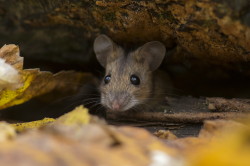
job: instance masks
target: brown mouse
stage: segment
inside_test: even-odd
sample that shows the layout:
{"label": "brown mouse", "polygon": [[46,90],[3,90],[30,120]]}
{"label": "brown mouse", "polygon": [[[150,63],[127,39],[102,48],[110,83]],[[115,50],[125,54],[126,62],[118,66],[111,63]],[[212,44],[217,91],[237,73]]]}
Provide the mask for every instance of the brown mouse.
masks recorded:
{"label": "brown mouse", "polygon": [[101,96],[101,104],[110,110],[119,111],[136,110],[141,107],[144,109],[150,107],[158,102],[163,100],[167,89],[171,89],[170,86],[170,82],[168,76],[164,76],[156,71],[162,62],[165,56],[166,48],[161,42],[157,41],[148,42],[134,51],[126,54],[124,50],[105,35],[99,35],[94,42],[94,51],[99,62],[106,70],[104,79],[102,81],[99,89]]}

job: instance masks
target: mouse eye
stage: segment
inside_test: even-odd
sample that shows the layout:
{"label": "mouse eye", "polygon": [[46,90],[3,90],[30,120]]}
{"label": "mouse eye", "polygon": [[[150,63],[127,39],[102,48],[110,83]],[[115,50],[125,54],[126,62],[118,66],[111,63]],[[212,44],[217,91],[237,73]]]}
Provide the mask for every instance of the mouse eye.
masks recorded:
{"label": "mouse eye", "polygon": [[110,74],[104,77],[104,83],[107,84],[109,83],[111,79],[111,75]]}
{"label": "mouse eye", "polygon": [[140,80],[138,76],[134,75],[131,75],[130,80],[133,85],[139,85],[140,84]]}

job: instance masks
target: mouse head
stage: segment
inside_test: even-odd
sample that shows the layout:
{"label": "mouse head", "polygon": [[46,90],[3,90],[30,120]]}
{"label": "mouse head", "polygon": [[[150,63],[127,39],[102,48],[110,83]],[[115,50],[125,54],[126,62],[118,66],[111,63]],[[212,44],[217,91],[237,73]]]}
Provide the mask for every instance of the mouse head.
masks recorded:
{"label": "mouse head", "polygon": [[117,111],[125,111],[145,102],[150,99],[152,92],[153,83],[152,72],[158,68],[163,60],[166,50],[165,46],[161,43],[157,41],[149,42],[140,47],[136,50],[127,54],[125,54],[124,50],[105,35],[100,35],[95,39],[94,44],[94,51],[99,62],[102,66],[106,69],[105,76],[100,86],[101,98],[101,104],[109,109]]}

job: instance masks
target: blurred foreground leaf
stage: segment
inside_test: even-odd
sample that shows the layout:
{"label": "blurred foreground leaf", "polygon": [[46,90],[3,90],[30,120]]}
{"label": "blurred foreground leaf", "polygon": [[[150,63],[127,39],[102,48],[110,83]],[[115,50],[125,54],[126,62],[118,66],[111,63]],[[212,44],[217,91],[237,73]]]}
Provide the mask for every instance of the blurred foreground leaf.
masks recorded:
{"label": "blurred foreground leaf", "polygon": [[[87,110],[81,106],[69,113],[64,115],[53,122],[41,121],[30,122],[30,123],[17,124],[13,125],[26,128],[31,126],[36,127],[47,123],[47,126],[39,130],[27,130],[18,135],[16,138],[11,141],[0,142],[0,146],[1,164],[6,165],[47,165],[51,166],[68,165],[80,165],[91,166],[94,162],[95,165],[120,166],[133,166],[148,165],[152,163],[152,158],[156,159],[158,154],[173,159],[173,161],[167,161],[170,162],[176,162],[174,156],[176,154],[175,150],[168,147],[148,132],[143,129],[128,127],[120,127],[108,126],[102,121],[90,116]],[[153,162],[157,163],[157,159]]]}
{"label": "blurred foreground leaf", "polygon": [[83,107],[82,105],[77,107],[74,110],[69,113],[66,114],[60,117],[56,120],[56,123],[61,123],[65,125],[67,125],[82,124],[80,125],[88,124],[90,121],[91,116],[88,113],[88,109]]}
{"label": "blurred foreground leaf", "polygon": [[23,123],[16,123],[11,125],[15,128],[15,130],[19,132],[23,131],[27,129],[35,128],[39,128],[44,126],[47,125],[47,124],[52,122],[56,120],[52,118],[44,118],[44,119],[36,121],[29,122]]}
{"label": "blurred foreground leaf", "polygon": [[[209,122],[207,125],[212,135],[208,136],[208,132],[201,133],[200,139],[207,139],[206,144],[192,148],[192,153],[187,154],[189,165],[192,166],[237,166],[249,166],[250,162],[250,126],[248,125],[245,126],[239,123],[231,121],[217,121],[217,123],[213,122]],[[210,129],[214,128],[215,132]],[[219,131],[218,128],[222,128]],[[207,137],[204,137],[204,133],[205,135]]]}
{"label": "blurred foreground leaf", "polygon": [[[164,142],[160,139],[154,136],[144,129],[125,126],[118,127],[105,124],[102,120],[90,116],[86,108],[80,106],[71,112],[64,115],[53,121],[48,120],[25,123],[22,126],[30,126],[37,127],[46,125],[39,130],[27,130],[18,135],[11,140],[5,138],[0,144],[1,165],[19,165],[23,164],[30,165],[47,165],[51,166],[68,165],[79,165],[92,166],[94,162],[95,165],[120,166],[169,166],[227,166],[234,165],[245,166],[249,165],[250,150],[249,145],[250,132],[248,124],[238,123],[240,122],[222,120],[210,121],[206,121],[198,137],[194,137],[178,138],[170,136],[171,132],[160,131],[157,135],[164,139]],[[17,124],[19,127],[23,124]]]}
{"label": "blurred foreground leaf", "polygon": [[16,133],[14,127],[9,124],[5,122],[0,122],[0,142],[6,141],[12,139],[16,137]]}
{"label": "blurred foreground leaf", "polygon": [[16,131],[20,132],[25,130],[28,129],[35,128],[39,128],[52,123],[50,122],[54,122],[53,126],[54,125],[60,124],[67,125],[81,125],[88,124],[90,121],[91,116],[88,113],[88,109],[87,109],[82,106],[78,106],[80,107],[77,107],[72,111],[70,113],[66,113],[66,114],[62,116],[57,119],[49,118],[45,118],[41,120],[33,121],[32,122],[16,123],[12,124]]}

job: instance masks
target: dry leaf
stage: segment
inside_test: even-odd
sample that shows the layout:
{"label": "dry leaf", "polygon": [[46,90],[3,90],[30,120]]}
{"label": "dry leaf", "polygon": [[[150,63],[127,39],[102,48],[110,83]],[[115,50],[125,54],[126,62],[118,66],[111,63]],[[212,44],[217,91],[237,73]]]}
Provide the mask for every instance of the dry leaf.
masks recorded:
{"label": "dry leaf", "polygon": [[0,50],[0,90],[7,88],[10,89],[14,89],[18,88],[22,86],[22,84],[19,73],[19,70],[21,70],[23,63],[23,58],[19,56],[19,48],[15,45],[4,45]]}
{"label": "dry leaf", "polygon": [[81,125],[88,124],[90,121],[91,116],[88,113],[88,109],[84,108],[83,106],[79,106],[69,113],[66,114],[62,116],[57,119],[49,118],[45,118],[41,120],[33,121],[32,122],[16,123],[12,124],[16,131],[20,132],[26,130],[26,129],[39,128],[52,123],[50,122],[54,122],[53,125],[55,126],[59,124],[68,125],[68,126],[73,125]]}
{"label": "dry leaf", "polygon": [[23,57],[20,57],[20,54],[19,47],[13,44],[9,44],[11,45],[4,45],[0,50],[0,58],[5,60],[5,62],[9,64],[18,71],[21,71],[23,68]]}
{"label": "dry leaf", "polygon": [[27,129],[38,128],[42,127],[56,120],[52,118],[44,118],[44,119],[36,121],[29,122],[23,123],[16,123],[11,125],[15,128],[15,130],[19,132],[23,131]]}
{"label": "dry leaf", "polygon": [[83,107],[82,105],[77,107],[74,110],[69,113],[66,114],[58,118],[55,123],[60,123],[66,125],[80,125],[78,124],[82,125],[87,124],[90,122],[90,118],[91,118],[89,114],[88,113],[88,109]]}
{"label": "dry leaf", "polygon": [[87,110],[81,106],[77,108],[73,111],[63,116],[40,130],[29,130],[19,135],[11,141],[0,142],[0,147],[1,164],[6,165],[21,165],[19,164],[30,165],[81,165],[90,166],[94,164],[98,165],[117,166],[119,162],[119,166],[142,166],[146,165],[153,166],[164,166],[168,165],[175,166],[208,166],[212,165],[217,166],[237,165],[248,166],[250,153],[249,142],[250,128],[234,121],[207,121],[198,137],[191,137],[172,140],[168,140],[167,145],[144,129],[124,126],[122,127],[109,126],[100,121],[100,123],[96,121],[92,122]]}
{"label": "dry leaf", "polygon": [[230,133],[232,131],[240,129],[246,127],[242,123],[231,120],[218,120],[214,121],[208,120],[209,121],[205,121],[203,127],[200,132],[199,134],[199,138],[204,138],[209,139],[214,137],[218,137],[223,134],[226,133]]}
{"label": "dry leaf", "polygon": [[[15,84],[23,84],[20,88],[14,90],[12,89],[7,89],[0,91],[0,109],[2,109],[16,105],[21,104],[33,98],[44,94],[56,89],[62,91],[73,91],[77,90],[82,83],[94,81],[95,78],[89,73],[82,73],[71,71],[63,71],[56,74],[53,74],[49,72],[42,72],[38,69],[28,69],[22,70],[23,62],[23,58],[19,57],[19,48],[14,45],[5,45],[0,51],[0,57],[5,58],[8,63],[13,66],[11,68],[18,70],[20,79],[19,82],[15,82]],[[1,84],[1,67],[0,69],[0,86]]]}
{"label": "dry leaf", "polygon": [[[94,123],[89,121],[89,116],[85,108],[79,107],[77,109],[65,115],[54,122],[54,125],[49,125],[40,130],[29,130],[20,134],[11,142],[0,143],[1,149],[0,147],[1,164],[6,165],[47,165],[51,166],[72,165],[76,166],[79,165],[90,166],[94,163],[95,165],[120,166],[143,166],[141,165],[159,166],[159,163],[170,164],[175,165],[179,160],[173,156],[177,154],[174,149],[169,148],[155,137],[143,129],[130,127],[114,127],[101,123]],[[69,118],[70,123],[69,124],[67,118]]]}
{"label": "dry leaf", "polygon": [[15,138],[16,134],[15,130],[11,125],[7,123],[2,121],[1,123],[0,121],[0,142],[6,141],[11,139]]}
{"label": "dry leaf", "polygon": [[[237,166],[249,166],[250,160],[249,158],[250,154],[250,126],[239,125],[239,124],[231,121],[225,122],[224,120],[221,130],[220,134],[217,126],[216,128],[216,132],[211,132],[211,128],[207,127],[210,128],[208,132],[203,131],[201,140],[206,138],[203,136],[208,136],[207,143],[202,146],[197,147],[188,147],[192,148],[192,152],[186,154],[188,166]],[[212,137],[206,133],[216,134]],[[218,120],[218,125],[221,126],[222,122]],[[212,125],[213,127],[216,123],[216,120]]]}

